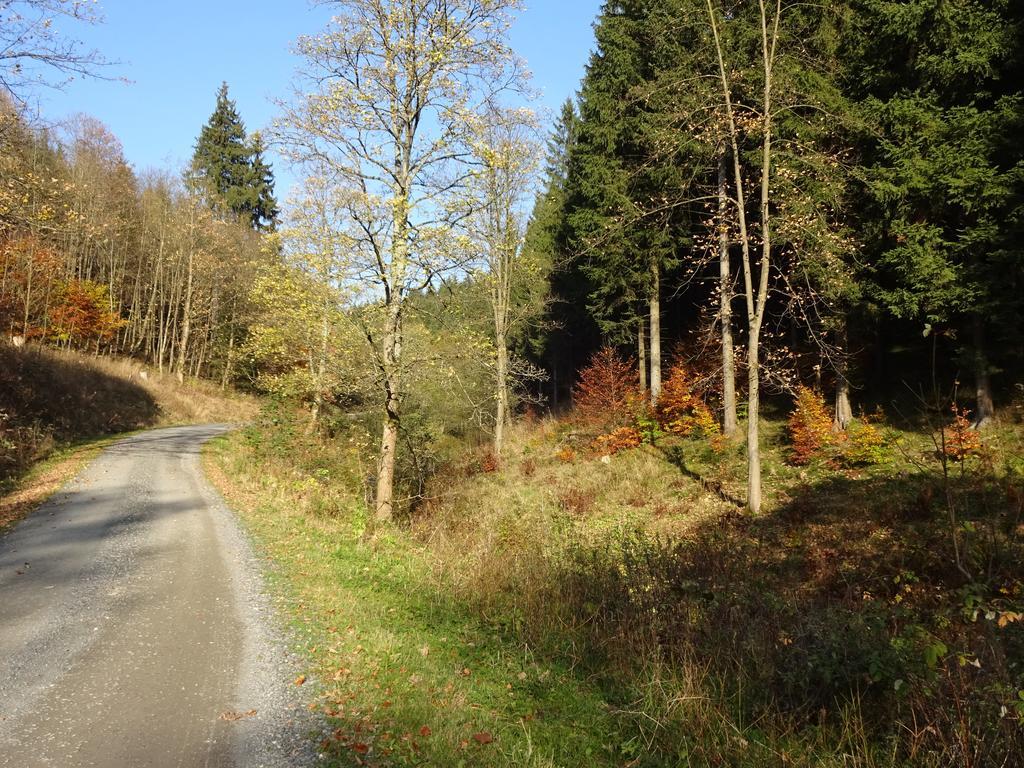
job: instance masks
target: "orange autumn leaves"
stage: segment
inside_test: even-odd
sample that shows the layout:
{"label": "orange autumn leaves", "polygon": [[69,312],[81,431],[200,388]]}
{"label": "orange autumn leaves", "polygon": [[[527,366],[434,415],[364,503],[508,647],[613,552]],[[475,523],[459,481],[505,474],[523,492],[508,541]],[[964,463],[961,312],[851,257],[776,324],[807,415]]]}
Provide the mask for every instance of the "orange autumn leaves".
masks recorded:
{"label": "orange autumn leaves", "polygon": [[0,272],[4,275],[6,290],[0,301],[0,324],[31,338],[42,338],[68,347],[83,347],[93,343],[109,341],[126,324],[114,307],[108,285],[85,279],[59,279],[60,256],[34,236],[13,239],[0,241]]}
{"label": "orange autumn leaves", "polygon": [[670,367],[657,403],[652,407],[641,389],[635,360],[622,358],[611,346],[605,346],[596,353],[580,375],[580,379],[574,391],[575,417],[584,427],[603,431],[591,444],[591,450],[598,455],[610,455],[636,447],[655,438],[659,433],[685,437],[717,438],[719,431],[717,421],[705,402],[694,390],[693,377],[685,361],[677,358]]}

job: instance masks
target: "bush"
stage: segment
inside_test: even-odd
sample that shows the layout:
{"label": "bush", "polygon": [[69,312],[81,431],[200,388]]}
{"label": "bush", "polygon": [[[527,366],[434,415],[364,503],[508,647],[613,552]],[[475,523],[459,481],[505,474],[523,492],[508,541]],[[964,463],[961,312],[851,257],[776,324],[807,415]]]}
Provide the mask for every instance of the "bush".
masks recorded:
{"label": "bush", "polygon": [[580,374],[580,379],[574,390],[575,415],[583,424],[605,428],[616,426],[624,426],[632,421],[637,408],[642,401],[636,365],[633,359],[622,359],[611,346],[605,346],[596,353]]}
{"label": "bush", "polygon": [[797,390],[796,407],[789,417],[788,428],[791,444],[791,463],[798,465],[806,465],[821,455],[824,450],[836,443],[836,437],[833,431],[833,421],[820,394],[808,387],[801,385]]}
{"label": "bush", "polygon": [[960,409],[955,403],[951,406],[953,421],[945,430],[943,447],[947,457],[956,461],[962,461],[971,456],[976,456],[981,452],[982,446],[981,436],[977,430],[973,428],[969,418],[970,412],[967,408]]}
{"label": "bush", "polygon": [[844,464],[851,466],[881,464],[887,460],[886,445],[887,441],[880,429],[863,417],[852,421],[845,434],[846,439],[842,441],[842,459]]}
{"label": "bush", "polygon": [[572,463],[576,458],[576,453],[570,446],[564,446],[557,452],[556,456],[561,463]]}
{"label": "bush", "polygon": [[656,413],[661,427],[668,433],[684,437],[696,436],[710,438],[719,435],[719,426],[714,416],[702,399],[693,392],[693,375],[685,363],[680,360],[672,365],[657,402]]}
{"label": "bush", "polygon": [[608,434],[602,435],[595,439],[592,444],[593,451],[600,455],[614,455],[620,451],[638,447],[644,441],[639,431],[632,427],[622,427]]}

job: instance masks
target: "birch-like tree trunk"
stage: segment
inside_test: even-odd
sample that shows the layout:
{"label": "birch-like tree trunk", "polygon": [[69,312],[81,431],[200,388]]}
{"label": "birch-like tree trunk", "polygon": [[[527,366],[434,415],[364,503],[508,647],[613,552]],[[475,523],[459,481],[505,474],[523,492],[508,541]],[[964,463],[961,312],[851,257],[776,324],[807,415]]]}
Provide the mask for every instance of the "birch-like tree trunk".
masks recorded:
{"label": "birch-like tree trunk", "polygon": [[646,331],[646,325],[643,317],[638,318],[638,333],[637,337],[640,384],[641,393],[646,394],[648,390],[648,373],[646,343],[645,335]]}
{"label": "birch-like tree trunk", "polygon": [[727,225],[728,206],[727,169],[727,152],[724,146],[719,149],[718,168],[718,234],[720,318],[722,349],[723,423],[723,435],[730,436],[735,434],[738,428],[735,373],[735,357],[732,327],[732,303],[733,293],[730,254],[729,229]]}
{"label": "birch-like tree trunk", "polygon": [[[835,367],[836,381],[835,420],[835,428],[845,430],[853,420],[853,415],[850,397],[850,392],[847,330],[845,320],[842,320],[837,332],[837,362]],[[819,378],[821,369],[819,365],[818,370]]]}
{"label": "birch-like tree trunk", "polygon": [[656,406],[661,393],[662,381],[661,326],[660,277],[660,267],[656,259],[652,259],[651,266],[651,284],[649,300],[650,356],[650,403]]}
{"label": "birch-like tree trunk", "polygon": [[752,240],[746,217],[746,196],[744,192],[744,173],[739,145],[740,134],[733,105],[731,71],[726,65],[724,49],[719,32],[718,15],[711,0],[706,0],[715,46],[733,168],[740,242],[742,250],[742,266],[748,326],[747,354],[748,382],[747,459],[748,466],[747,509],[754,514],[760,512],[762,501],[760,442],[760,351],[761,333],[766,306],[771,265],[771,208],[770,204],[772,155],[773,109],[773,71],[781,11],[781,0],[777,0],[771,22],[764,0],[758,2],[761,37],[761,63],[763,79],[762,103],[759,108],[761,143],[760,193],[760,255],[757,284],[753,283]]}
{"label": "birch-like tree trunk", "polygon": [[973,424],[977,428],[983,427],[990,422],[995,415],[995,411],[988,358],[986,354],[985,331],[983,318],[975,317],[973,321],[973,356],[975,380],[975,411]]}

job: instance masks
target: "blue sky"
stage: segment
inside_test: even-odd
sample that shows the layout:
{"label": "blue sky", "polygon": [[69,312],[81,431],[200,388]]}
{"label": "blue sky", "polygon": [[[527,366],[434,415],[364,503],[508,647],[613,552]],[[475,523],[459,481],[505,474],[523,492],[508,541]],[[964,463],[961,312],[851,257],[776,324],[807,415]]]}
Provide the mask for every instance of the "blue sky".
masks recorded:
{"label": "blue sky", "polygon": [[[83,112],[103,121],[122,142],[126,158],[139,171],[149,168],[180,168],[190,156],[195,139],[214,106],[216,89],[226,80],[249,131],[267,126],[276,114],[273,99],[287,95],[298,60],[289,50],[296,37],[320,30],[330,15],[329,8],[314,6],[302,0],[179,0],[165,3],[146,0],[101,0],[104,24],[69,30],[87,45],[122,63],[109,71],[132,82],[76,81],[59,91],[40,92],[40,105],[46,119],[57,120]],[[592,24],[601,0],[528,0],[528,7],[517,20],[512,33],[512,45],[528,63],[534,75],[533,85],[542,93],[541,106],[555,111],[577,88],[593,42]],[[279,181],[278,196],[285,199],[292,178],[282,161],[273,157]]]}

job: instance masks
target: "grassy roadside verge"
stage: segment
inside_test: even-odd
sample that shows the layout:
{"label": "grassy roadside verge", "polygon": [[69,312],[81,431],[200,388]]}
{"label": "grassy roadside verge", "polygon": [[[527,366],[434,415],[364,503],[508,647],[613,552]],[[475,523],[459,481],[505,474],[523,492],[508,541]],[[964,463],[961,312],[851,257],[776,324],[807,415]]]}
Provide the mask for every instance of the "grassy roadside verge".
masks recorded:
{"label": "grassy roadside verge", "polygon": [[237,512],[273,566],[271,572],[308,656],[310,681],[317,683],[315,704],[331,722],[335,730],[321,745],[330,765],[567,766],[641,765],[628,757],[640,750],[595,686],[563,666],[546,662],[436,589],[423,553],[402,537],[379,536],[372,547],[362,542],[361,512],[355,503],[345,515],[309,515],[304,508],[317,480],[288,477],[286,466],[255,466],[243,430],[210,442],[204,458],[207,475]]}

